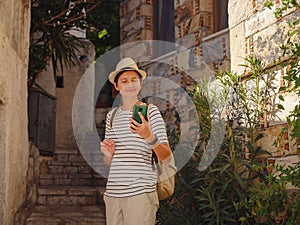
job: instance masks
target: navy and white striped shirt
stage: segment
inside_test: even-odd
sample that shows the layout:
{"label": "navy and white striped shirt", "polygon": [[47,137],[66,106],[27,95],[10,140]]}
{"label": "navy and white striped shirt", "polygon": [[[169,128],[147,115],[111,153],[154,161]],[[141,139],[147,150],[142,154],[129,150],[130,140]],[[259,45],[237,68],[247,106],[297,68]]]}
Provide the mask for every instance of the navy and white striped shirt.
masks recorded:
{"label": "navy and white striped shirt", "polygon": [[[132,110],[124,111],[118,108],[113,119],[112,127],[110,127],[110,121],[112,110],[107,114],[106,125],[105,138],[113,140],[115,143],[115,152],[111,164],[107,184],[105,195],[111,197],[129,197],[144,193],[152,192],[156,190],[157,175],[153,170],[151,161],[152,151],[148,143],[141,137],[137,134],[130,132],[129,118],[132,117]],[[153,133],[156,134],[161,143],[168,143],[165,126],[163,119],[158,108],[154,104],[149,104],[148,108],[149,112],[150,125]]]}

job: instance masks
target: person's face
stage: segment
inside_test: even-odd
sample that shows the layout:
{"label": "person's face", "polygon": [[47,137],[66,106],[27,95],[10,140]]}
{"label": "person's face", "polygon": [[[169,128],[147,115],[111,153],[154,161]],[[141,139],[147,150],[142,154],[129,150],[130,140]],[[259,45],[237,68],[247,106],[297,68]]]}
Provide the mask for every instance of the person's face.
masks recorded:
{"label": "person's face", "polygon": [[117,82],[114,83],[114,87],[118,90],[123,97],[132,97],[137,96],[141,88],[141,80],[137,72],[135,71],[124,71],[119,77],[117,81]]}

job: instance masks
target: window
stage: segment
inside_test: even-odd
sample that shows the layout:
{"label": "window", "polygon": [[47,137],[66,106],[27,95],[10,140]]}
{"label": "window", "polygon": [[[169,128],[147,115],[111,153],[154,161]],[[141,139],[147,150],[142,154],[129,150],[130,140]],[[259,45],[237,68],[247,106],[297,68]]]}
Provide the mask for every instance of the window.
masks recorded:
{"label": "window", "polygon": [[[166,41],[167,42],[174,43],[175,41],[175,30],[174,19],[175,21],[174,14],[174,0],[154,0],[154,11],[153,15],[154,15],[153,19],[154,29],[154,40]],[[160,56],[174,50],[174,49],[171,47],[175,45],[166,45],[163,49],[162,46],[155,48],[155,53],[154,53],[156,57]]]}
{"label": "window", "polygon": [[228,0],[214,0],[214,32],[217,32],[224,29],[228,28]]}

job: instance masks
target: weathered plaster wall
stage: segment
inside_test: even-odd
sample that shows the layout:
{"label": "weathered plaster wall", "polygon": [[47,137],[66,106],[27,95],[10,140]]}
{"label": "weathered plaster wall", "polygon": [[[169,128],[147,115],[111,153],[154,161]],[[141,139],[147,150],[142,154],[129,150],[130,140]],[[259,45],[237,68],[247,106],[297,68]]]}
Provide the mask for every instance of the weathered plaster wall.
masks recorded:
{"label": "weathered plaster wall", "polygon": [[231,45],[230,43],[231,52],[235,52],[231,56],[231,65],[234,70],[240,73],[243,73],[244,68],[239,66],[240,64],[244,64],[243,58],[250,54],[252,54],[262,59],[266,64],[270,64],[279,59],[282,55],[282,51],[279,47],[287,40],[287,32],[289,28],[288,21],[299,16],[300,12],[299,10],[288,14],[280,20],[276,19],[272,10],[262,7],[264,1],[246,1],[244,2],[236,0],[230,0],[228,8],[229,12],[229,22]]}
{"label": "weathered plaster wall", "polygon": [[26,179],[28,164],[29,152],[28,143],[27,124],[28,120],[27,115],[27,78],[29,39],[30,15],[30,0],[19,0],[17,1],[0,1],[0,99],[0,193],[0,218],[2,225],[9,225],[13,224],[13,217],[15,213],[24,200],[26,192]]}
{"label": "weathered plaster wall", "polygon": [[[263,0],[244,1],[234,0],[229,0],[229,20],[231,61],[231,69],[241,75],[245,73],[245,68],[238,65],[245,64],[244,58],[249,55],[253,55],[262,60],[265,65],[272,65],[272,63],[282,57],[282,51],[280,47],[287,39],[287,33],[289,29],[288,21],[300,16],[300,10],[296,11],[290,11],[282,18],[277,20],[274,15],[273,10],[268,9],[263,7]],[[286,126],[286,117],[295,104],[300,100],[298,96],[290,94],[285,94],[285,101],[281,102],[285,107],[286,109],[278,114],[279,119],[270,123],[270,127],[263,131],[264,137],[258,144],[264,149],[269,151],[279,164],[298,162],[297,148],[299,150],[300,146],[294,143],[297,141],[291,139],[289,132],[285,133],[278,145],[278,147],[272,146],[273,142],[278,138],[283,127]],[[283,81],[283,78],[285,71],[284,69],[275,69],[276,77],[276,84],[279,88]],[[276,1],[279,6],[280,1]]]}

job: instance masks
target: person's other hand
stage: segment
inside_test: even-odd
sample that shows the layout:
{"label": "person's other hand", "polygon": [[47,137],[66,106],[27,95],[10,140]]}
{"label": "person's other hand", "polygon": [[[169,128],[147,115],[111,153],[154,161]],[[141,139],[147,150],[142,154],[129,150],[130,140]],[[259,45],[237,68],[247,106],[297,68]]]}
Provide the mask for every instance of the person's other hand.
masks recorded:
{"label": "person's other hand", "polygon": [[103,140],[100,144],[100,149],[103,154],[108,157],[111,158],[113,157],[115,150],[115,145],[114,141],[107,139]]}

